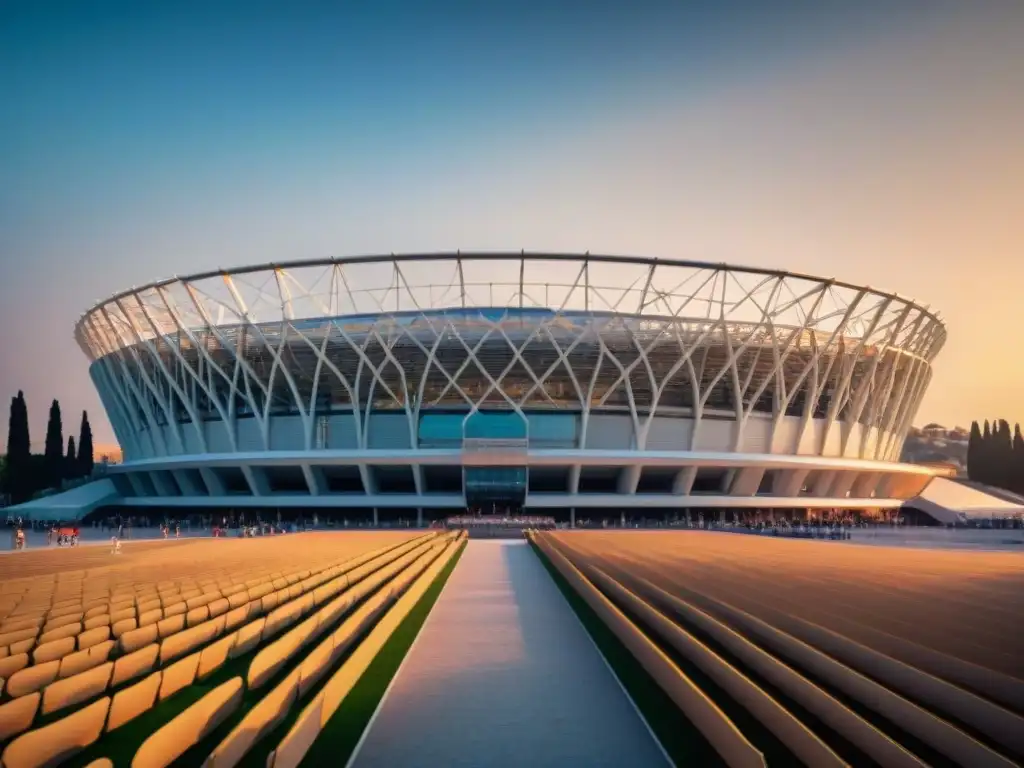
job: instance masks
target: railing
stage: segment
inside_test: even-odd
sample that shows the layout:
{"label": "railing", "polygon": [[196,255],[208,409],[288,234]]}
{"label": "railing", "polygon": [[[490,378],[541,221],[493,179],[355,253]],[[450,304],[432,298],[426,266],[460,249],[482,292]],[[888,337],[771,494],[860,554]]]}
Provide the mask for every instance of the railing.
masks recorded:
{"label": "railing", "polygon": [[462,449],[464,453],[488,453],[492,452],[511,453],[528,453],[528,440],[524,438],[463,438]]}

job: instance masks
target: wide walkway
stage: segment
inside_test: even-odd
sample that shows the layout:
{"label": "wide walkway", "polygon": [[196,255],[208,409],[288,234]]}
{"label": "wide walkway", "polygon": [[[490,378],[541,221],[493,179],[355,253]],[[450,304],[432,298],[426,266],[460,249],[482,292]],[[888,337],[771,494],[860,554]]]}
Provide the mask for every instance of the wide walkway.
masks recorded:
{"label": "wide walkway", "polygon": [[349,765],[401,768],[412,766],[528,766],[534,768],[577,766],[664,766],[668,761],[534,552],[523,541],[471,540],[382,702]]}

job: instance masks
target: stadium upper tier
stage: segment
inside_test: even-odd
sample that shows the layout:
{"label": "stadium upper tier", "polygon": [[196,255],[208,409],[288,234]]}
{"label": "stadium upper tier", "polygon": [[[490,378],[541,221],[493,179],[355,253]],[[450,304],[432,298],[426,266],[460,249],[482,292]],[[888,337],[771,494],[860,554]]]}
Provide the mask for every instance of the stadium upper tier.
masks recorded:
{"label": "stadium upper tier", "polygon": [[[559,447],[580,449],[703,450],[895,460],[931,376],[931,362],[946,339],[943,324],[930,310],[892,294],[831,280],[781,272],[703,263],[590,255],[452,253],[321,260],[226,270],[166,280],[116,295],[84,315],[75,330],[78,342],[93,361],[92,375],[129,460],[163,455],[330,448],[429,447],[437,430],[435,415],[501,411],[520,416],[532,446],[557,433]],[[562,414],[564,426],[554,427],[553,414]]]}

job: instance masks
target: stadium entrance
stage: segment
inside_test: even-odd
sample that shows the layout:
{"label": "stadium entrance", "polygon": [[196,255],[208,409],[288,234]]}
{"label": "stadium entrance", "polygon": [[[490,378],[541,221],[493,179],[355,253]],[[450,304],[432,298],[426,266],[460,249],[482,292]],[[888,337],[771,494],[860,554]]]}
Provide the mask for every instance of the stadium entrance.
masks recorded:
{"label": "stadium entrance", "polygon": [[448,518],[446,524],[448,528],[460,528],[466,530],[470,538],[522,538],[527,529],[554,528],[554,518],[527,515],[524,511],[527,471],[525,467],[471,467],[465,469],[467,508],[465,514]]}
{"label": "stadium entrance", "polygon": [[524,507],[527,484],[527,471],[525,467],[465,467],[464,483],[468,513],[482,516],[493,515],[512,517],[520,515]]}
{"label": "stadium entrance", "polygon": [[463,445],[464,487],[468,510],[475,515],[500,514],[506,517],[519,516],[524,506],[527,488],[527,456],[528,448],[527,423],[519,414],[506,412],[474,412],[463,421]]}

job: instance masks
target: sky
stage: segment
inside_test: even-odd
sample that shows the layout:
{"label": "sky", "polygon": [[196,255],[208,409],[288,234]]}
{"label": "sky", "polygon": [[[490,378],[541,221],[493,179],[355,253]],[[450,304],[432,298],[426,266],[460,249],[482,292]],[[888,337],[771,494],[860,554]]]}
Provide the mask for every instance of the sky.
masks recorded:
{"label": "sky", "polygon": [[[161,2],[8,0],[0,12],[0,400],[26,391],[34,442],[42,440],[50,400],[58,397],[68,426],[87,408],[98,443],[115,441],[71,332],[82,311],[117,291],[163,277],[243,264],[350,254],[480,249],[623,253],[783,268],[863,283],[915,298],[941,312],[950,333],[917,421],[964,425],[982,417],[1024,422],[1024,344],[1020,330],[1024,264],[1024,4],[1013,0],[675,3],[525,0],[518,3]],[[0,418],[0,446],[6,441],[6,407]]]}

